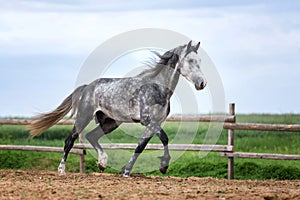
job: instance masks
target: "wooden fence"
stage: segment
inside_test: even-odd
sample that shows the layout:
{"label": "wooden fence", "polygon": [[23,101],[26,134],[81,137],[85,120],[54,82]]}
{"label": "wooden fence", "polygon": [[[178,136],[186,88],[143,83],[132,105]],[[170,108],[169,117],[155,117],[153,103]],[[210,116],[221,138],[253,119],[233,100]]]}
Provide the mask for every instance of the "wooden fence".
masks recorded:
{"label": "wooden fence", "polygon": [[[235,104],[229,104],[229,115],[223,116],[172,116],[167,119],[167,121],[174,122],[178,122],[182,121],[187,122],[218,122],[223,123],[223,128],[228,130],[228,143],[225,145],[215,145],[193,144],[169,144],[169,150],[186,151],[209,151],[220,152],[220,155],[228,158],[228,179],[234,179],[234,157],[245,158],[277,159],[286,160],[300,160],[300,155],[278,154],[255,153],[247,152],[234,152],[234,138],[235,130],[248,130],[283,131],[300,132],[300,124],[295,125],[275,124],[265,124],[243,123],[237,123],[235,113]],[[55,147],[19,145],[0,145],[0,150],[17,150],[34,151],[57,152],[63,152],[63,148]],[[70,153],[76,154],[80,156],[80,172],[84,174],[85,168],[85,154],[86,149],[92,149],[91,144],[84,144],[84,140],[83,135],[80,134],[79,143],[75,144]],[[136,144],[113,143],[115,144],[101,144],[104,149],[136,149]],[[0,125],[26,125],[30,123],[30,120],[22,120],[0,119]],[[148,144],[146,147],[147,150],[163,150],[162,144]],[[57,123],[63,125],[70,125],[75,122],[72,120],[66,120]]]}
{"label": "wooden fence", "polygon": [[[228,145],[230,145],[234,146],[234,131],[237,130],[249,130],[270,131],[281,131],[296,132],[300,132],[300,124],[286,125],[288,124],[270,124],[248,123],[226,122],[225,122],[223,126],[224,129],[228,129]],[[228,179],[233,179],[234,177],[234,157],[243,158],[267,159],[282,160],[300,160],[300,155],[280,154],[257,153],[249,152],[237,152],[231,151],[233,152],[221,152],[220,155],[224,157],[228,157]],[[230,104],[229,107],[229,111],[231,115],[235,115],[235,104]]]}

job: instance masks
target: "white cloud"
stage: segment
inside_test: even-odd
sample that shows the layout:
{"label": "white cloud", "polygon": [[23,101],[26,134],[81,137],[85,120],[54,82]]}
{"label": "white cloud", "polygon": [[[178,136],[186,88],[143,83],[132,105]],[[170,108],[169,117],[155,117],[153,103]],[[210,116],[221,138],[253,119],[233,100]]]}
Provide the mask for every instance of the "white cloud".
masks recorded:
{"label": "white cloud", "polygon": [[[166,28],[180,32],[189,36],[197,40],[201,40],[203,45],[211,49],[232,53],[247,54],[268,54],[273,50],[272,54],[276,53],[285,53],[293,48],[300,43],[299,34],[300,30],[294,28],[300,26],[298,22],[290,19],[295,19],[299,18],[299,14],[292,14],[282,17],[272,13],[265,14],[260,6],[254,6],[250,7],[239,7],[227,9],[225,8],[201,8],[174,10],[176,9],[122,11],[86,12],[41,11],[4,11],[0,13],[1,22],[0,38],[0,42],[2,46],[6,47],[2,53],[8,53],[6,49],[13,50],[9,53],[71,53],[89,52],[97,45],[116,34],[133,29],[148,27]],[[33,0],[35,6],[41,4]],[[251,10],[254,10],[254,16]]]}
{"label": "white cloud", "polygon": [[[90,52],[105,40],[119,33],[139,28],[164,28],[176,31],[186,35],[195,40],[200,40],[202,46],[214,61],[223,79],[228,101],[237,101],[239,111],[250,112],[248,111],[259,112],[262,106],[252,105],[251,100],[258,96],[263,100],[272,95],[273,105],[265,110],[269,112],[280,103],[283,97],[275,98],[276,92],[273,88],[274,79],[280,79],[280,91],[288,90],[298,82],[297,74],[300,74],[300,36],[300,13],[296,11],[298,4],[294,8],[285,6],[279,9],[281,4],[276,1],[271,5],[249,1],[242,3],[236,1],[230,5],[225,5],[219,2],[215,4],[203,0],[205,7],[200,7],[196,0],[189,5],[178,1],[172,2],[172,7],[168,7],[167,3],[155,2],[148,4],[132,1],[126,2],[120,1],[102,4],[98,4],[93,1],[86,3],[78,1],[74,4],[69,1],[58,2],[44,1],[2,1],[0,16],[0,52],[1,56],[10,55],[42,54],[77,55],[87,57]],[[289,105],[283,105],[279,110],[289,112],[298,105],[295,100]],[[291,92],[284,92],[287,99],[298,99],[298,95]],[[270,95],[266,93],[267,88],[274,92]],[[262,101],[261,105],[269,103]],[[1,67],[6,65],[2,62]],[[247,98],[248,94],[252,98]]]}

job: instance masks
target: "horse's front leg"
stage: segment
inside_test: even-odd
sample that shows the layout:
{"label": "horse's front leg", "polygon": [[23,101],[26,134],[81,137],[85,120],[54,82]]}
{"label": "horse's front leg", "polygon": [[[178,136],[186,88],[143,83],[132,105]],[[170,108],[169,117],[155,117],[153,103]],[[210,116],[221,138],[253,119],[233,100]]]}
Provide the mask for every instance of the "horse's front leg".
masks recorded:
{"label": "horse's front leg", "polygon": [[170,153],[169,155],[168,142],[169,140],[167,135],[162,128],[158,134],[157,132],[157,134],[161,141],[164,147],[164,154],[161,158],[160,156],[161,161],[160,166],[160,172],[164,174],[166,173],[169,165],[169,162],[171,158]]}
{"label": "horse's front leg", "polygon": [[150,140],[156,132],[155,129],[157,129],[149,124],[143,134],[140,140],[139,139],[138,145],[135,150],[134,153],[126,166],[124,166],[122,170],[124,178],[125,177],[129,177],[134,164],[136,161],[138,157],[143,151]]}

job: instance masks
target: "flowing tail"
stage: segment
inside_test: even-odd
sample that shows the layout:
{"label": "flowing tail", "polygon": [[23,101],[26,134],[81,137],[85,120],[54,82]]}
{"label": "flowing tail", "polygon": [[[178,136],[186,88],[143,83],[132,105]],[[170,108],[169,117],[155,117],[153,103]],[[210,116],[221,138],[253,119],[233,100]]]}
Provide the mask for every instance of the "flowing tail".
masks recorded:
{"label": "flowing tail", "polygon": [[86,86],[87,85],[83,85],[75,89],[73,93],[68,96],[56,109],[51,112],[39,115],[39,116],[28,125],[26,127],[30,132],[30,138],[32,138],[41,134],[59,121],[72,110],[72,112],[70,118],[76,113],[77,109],[77,105],[82,93],[82,91]]}

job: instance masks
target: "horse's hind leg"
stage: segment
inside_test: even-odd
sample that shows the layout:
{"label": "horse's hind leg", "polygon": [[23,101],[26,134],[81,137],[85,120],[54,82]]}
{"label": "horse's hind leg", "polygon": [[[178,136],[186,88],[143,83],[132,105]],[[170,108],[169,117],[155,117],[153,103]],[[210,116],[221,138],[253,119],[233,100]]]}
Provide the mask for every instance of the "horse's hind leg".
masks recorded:
{"label": "horse's hind leg", "polygon": [[119,125],[117,122],[112,119],[108,118],[104,119],[99,122],[100,123],[99,126],[94,129],[90,132],[86,134],[86,138],[96,151],[98,155],[98,160],[97,164],[100,171],[105,171],[103,170],[107,167],[107,163],[108,157],[104,150],[102,148],[98,141],[101,137],[117,128]]}
{"label": "horse's hind leg", "polygon": [[59,175],[65,175],[65,163],[66,163],[69,152],[72,148],[74,144],[74,141],[78,138],[79,134],[76,130],[76,127],[74,126],[72,131],[68,137],[67,137],[65,141],[64,152],[62,159],[59,165],[58,170]]}
{"label": "horse's hind leg", "polygon": [[93,113],[91,109],[85,109],[85,112],[87,113],[77,113],[75,124],[72,131],[65,141],[64,152],[60,163],[58,167],[58,173],[61,175],[65,175],[65,164],[67,160],[68,155],[73,146],[75,141],[78,137],[79,135],[89,123],[91,120],[93,116]]}

